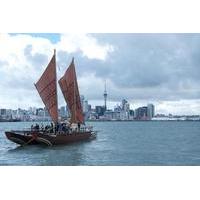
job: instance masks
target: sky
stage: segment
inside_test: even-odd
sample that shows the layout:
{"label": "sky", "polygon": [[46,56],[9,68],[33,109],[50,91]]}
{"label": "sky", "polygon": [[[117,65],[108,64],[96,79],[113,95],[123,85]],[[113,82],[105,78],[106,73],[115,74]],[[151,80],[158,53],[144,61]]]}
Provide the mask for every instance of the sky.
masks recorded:
{"label": "sky", "polygon": [[[74,56],[80,93],[93,105],[103,105],[103,96],[105,79],[107,84],[108,100],[108,107],[113,108],[116,104],[120,104],[121,100],[125,98],[130,102],[132,109],[151,103],[155,104],[156,109],[156,113],[189,114],[200,114],[200,34],[131,34],[101,34],[76,34],[72,33],[64,34],[48,34],[36,33],[32,34],[23,33],[19,34],[0,34],[0,108],[13,108],[11,109],[34,107],[43,107],[42,102],[34,86],[46,67],[53,54],[53,49],[56,49],[57,69],[58,79],[63,75]],[[58,89],[59,106],[64,105],[64,99],[61,93],[60,89]]]}

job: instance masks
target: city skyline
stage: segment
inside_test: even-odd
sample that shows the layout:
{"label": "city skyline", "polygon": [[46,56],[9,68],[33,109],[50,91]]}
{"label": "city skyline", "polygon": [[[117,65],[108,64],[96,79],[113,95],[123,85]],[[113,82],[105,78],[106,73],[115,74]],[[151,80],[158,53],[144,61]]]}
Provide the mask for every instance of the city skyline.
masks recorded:
{"label": "city skyline", "polygon": [[[125,101],[128,103],[129,111],[134,111],[135,113],[137,109],[146,107],[147,109],[149,105],[153,105],[154,109],[153,117],[154,116],[161,116],[159,115],[168,116],[200,116],[200,114],[190,114],[186,113],[182,114],[170,113],[171,112],[165,113],[160,113],[155,110],[157,110],[155,105],[154,104],[150,102],[146,104],[141,104],[143,103],[138,104],[138,106],[134,105],[136,106],[131,105],[130,102],[123,98],[121,102],[119,102],[112,107],[107,107],[106,111],[115,111],[117,108],[122,107],[123,101]],[[32,106],[30,105],[29,107],[25,108],[17,107],[19,108],[12,108],[0,107],[0,111],[2,110],[13,111],[22,110],[20,111],[41,110],[39,109],[45,110],[46,113],[48,113],[44,105],[38,106],[40,107]],[[93,112],[97,107],[100,107],[104,109],[104,113],[105,111],[104,104],[102,104],[92,105],[82,94],[81,96],[81,100],[83,97],[83,102],[81,102],[83,111],[85,114],[84,105],[85,101],[87,103],[87,107],[88,105]],[[58,106],[59,113],[60,111],[61,113],[63,108],[67,108],[67,110],[69,109],[68,108],[67,104],[63,105]],[[49,114],[44,114],[47,115],[49,116]],[[66,111],[67,112],[69,112],[70,111]]]}
{"label": "city skyline", "polygon": [[[33,85],[38,79],[53,53],[53,49],[57,48],[58,79],[66,68],[73,55],[75,58],[75,62],[77,69],[77,75],[81,94],[87,98],[92,106],[99,105],[103,105],[103,100],[104,82],[106,78],[108,95],[107,100],[107,106],[112,109],[123,98],[127,99],[134,108],[150,103],[156,105],[157,113],[188,114],[200,114],[200,99],[199,62],[198,56],[199,54],[200,34],[0,34],[0,70],[2,77],[0,81],[0,108],[28,108],[29,106],[44,107]],[[58,88],[59,106],[64,105],[64,98]]]}
{"label": "city skyline", "polygon": [[[86,121],[143,121],[147,121],[151,120],[158,121],[200,121],[200,115],[174,115],[170,113],[167,115],[160,113],[155,113],[155,105],[151,104],[144,105],[135,109],[130,109],[130,103],[126,99],[122,99],[121,103],[116,105],[114,109],[106,109],[105,105],[98,105],[93,108],[91,106],[82,94],[81,97],[81,103],[83,111],[84,119]],[[19,108],[14,110],[10,109],[0,109],[0,122],[11,121],[37,121],[42,122],[47,121],[51,121],[51,118],[46,108],[29,107],[28,109],[23,109]],[[59,107],[58,112],[58,117],[60,121],[66,120],[70,118],[70,113],[69,109],[67,105]]]}

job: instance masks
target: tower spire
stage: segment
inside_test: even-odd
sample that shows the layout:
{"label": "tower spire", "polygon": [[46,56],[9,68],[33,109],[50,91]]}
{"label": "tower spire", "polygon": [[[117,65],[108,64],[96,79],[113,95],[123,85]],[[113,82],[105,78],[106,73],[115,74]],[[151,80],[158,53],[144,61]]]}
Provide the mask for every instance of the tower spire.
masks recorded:
{"label": "tower spire", "polygon": [[106,84],[106,79],[105,81],[105,87],[103,97],[104,95],[104,106],[106,112],[107,109],[107,97]]}

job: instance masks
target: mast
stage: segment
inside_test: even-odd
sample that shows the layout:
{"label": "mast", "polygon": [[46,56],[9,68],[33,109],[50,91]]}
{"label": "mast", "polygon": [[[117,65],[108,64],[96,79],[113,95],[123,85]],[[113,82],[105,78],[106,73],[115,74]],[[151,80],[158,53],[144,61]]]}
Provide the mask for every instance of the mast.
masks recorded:
{"label": "mast", "polygon": [[[73,109],[74,117],[74,121],[76,121],[76,92],[75,88],[76,90],[75,80],[74,78],[74,85],[73,83],[74,87],[74,111]],[[73,56],[72,61],[74,64],[74,58]],[[75,71],[75,68],[74,69]]]}
{"label": "mast", "polygon": [[[56,62],[56,49],[54,49],[55,65],[55,73],[56,87],[55,85],[56,91],[56,100],[57,98],[56,102],[57,114],[58,115],[58,101],[57,88],[57,69],[56,65],[57,67]],[[58,116],[57,117],[57,123],[58,121]]]}

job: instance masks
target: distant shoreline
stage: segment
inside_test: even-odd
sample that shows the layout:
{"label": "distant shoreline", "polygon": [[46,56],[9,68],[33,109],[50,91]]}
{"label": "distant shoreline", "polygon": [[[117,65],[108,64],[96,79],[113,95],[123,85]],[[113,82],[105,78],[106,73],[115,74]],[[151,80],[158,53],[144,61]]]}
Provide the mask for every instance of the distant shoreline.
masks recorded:
{"label": "distant shoreline", "polygon": [[197,121],[195,122],[200,122],[200,120],[88,120],[85,122],[162,122],[160,121],[166,122],[170,122],[168,121],[173,122],[182,122],[186,121],[190,122],[193,121],[191,122]]}
{"label": "distant shoreline", "polygon": [[[88,120],[84,122],[101,122],[99,123],[106,122],[200,122],[200,120]],[[0,123],[17,122],[22,122],[37,123],[46,122],[44,123],[49,122],[49,123],[52,121],[28,121],[12,120],[12,121],[1,120]]]}

